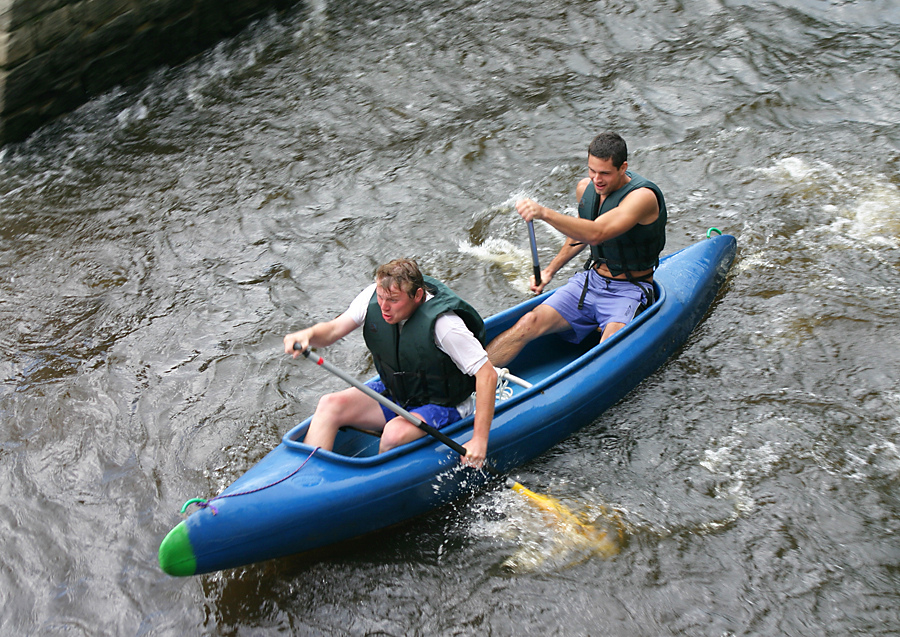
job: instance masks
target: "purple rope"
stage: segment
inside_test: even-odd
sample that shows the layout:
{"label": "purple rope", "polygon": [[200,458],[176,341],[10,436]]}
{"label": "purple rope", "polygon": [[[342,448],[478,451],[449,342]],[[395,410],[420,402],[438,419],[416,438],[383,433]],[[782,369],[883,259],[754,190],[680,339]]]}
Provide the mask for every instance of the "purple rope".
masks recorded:
{"label": "purple rope", "polygon": [[213,515],[217,515],[218,511],[212,503],[213,501],[221,499],[246,495],[256,493],[269,488],[275,486],[297,474],[309,461],[320,447],[316,446],[313,450],[300,466],[288,475],[274,482],[254,489],[236,493],[218,495],[208,500],[197,498],[192,499],[186,502],[181,509],[181,513],[184,513],[190,504],[196,504],[198,508],[209,508]]}

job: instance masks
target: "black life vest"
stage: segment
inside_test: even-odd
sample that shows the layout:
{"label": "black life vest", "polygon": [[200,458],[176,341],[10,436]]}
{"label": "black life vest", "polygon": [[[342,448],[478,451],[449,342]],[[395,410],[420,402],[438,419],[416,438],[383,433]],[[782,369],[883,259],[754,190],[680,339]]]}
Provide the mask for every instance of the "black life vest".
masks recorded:
{"label": "black life vest", "polygon": [[370,301],[363,330],[365,341],[373,356],[375,366],[391,397],[399,404],[416,406],[435,404],[450,407],[462,403],[475,389],[475,377],[462,373],[449,356],[438,348],[434,340],[434,325],[440,315],[452,311],[459,315],[478,340],[484,345],[486,336],[483,320],[475,309],[455,294],[445,284],[425,275],[426,287],[435,294],[432,298],[420,305],[400,330],[399,325],[388,324],[383,318],[375,293]]}
{"label": "black life vest", "polygon": [[649,188],[655,193],[659,206],[659,215],[656,221],[647,225],[638,224],[619,236],[597,245],[591,245],[591,260],[587,265],[604,263],[614,277],[620,274],[653,269],[658,266],[660,254],[665,245],[665,229],[667,214],[664,198],[660,188],[640,175],[626,171],[631,180],[625,185],[612,193],[599,205],[600,198],[592,184],[588,184],[579,203],[578,213],[581,218],[593,221],[599,216],[619,205],[626,195],[640,188]]}

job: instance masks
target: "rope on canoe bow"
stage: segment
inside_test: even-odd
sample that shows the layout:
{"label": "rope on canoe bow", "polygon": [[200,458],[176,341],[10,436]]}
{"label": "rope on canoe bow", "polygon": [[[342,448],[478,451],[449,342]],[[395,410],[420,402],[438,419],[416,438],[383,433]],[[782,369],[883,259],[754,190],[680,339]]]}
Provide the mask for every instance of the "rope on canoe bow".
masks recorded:
{"label": "rope on canoe bow", "polygon": [[711,227],[707,232],[706,238],[710,238],[713,232],[717,232],[720,236],[723,234],[721,230],[715,227]]}
{"label": "rope on canoe bow", "polygon": [[526,381],[510,373],[508,368],[500,368],[494,367],[498,374],[498,383],[496,391],[496,396],[497,400],[505,400],[509,398],[513,395],[513,390],[509,385],[510,382],[529,389],[532,385]]}
{"label": "rope on canoe bow", "polygon": [[496,389],[496,399],[501,401],[510,398],[513,394],[513,389],[509,385],[509,381],[506,379],[501,377],[498,382]]}
{"label": "rope on canoe bow", "polygon": [[246,495],[259,492],[281,483],[295,475],[306,465],[320,447],[315,447],[308,457],[293,472],[274,482],[257,488],[241,492],[228,494],[221,494],[208,500],[201,498],[194,498],[187,501],[180,510],[183,515],[191,504],[196,504],[198,508],[209,508],[213,515],[217,515],[217,510],[211,502],[221,499]]}

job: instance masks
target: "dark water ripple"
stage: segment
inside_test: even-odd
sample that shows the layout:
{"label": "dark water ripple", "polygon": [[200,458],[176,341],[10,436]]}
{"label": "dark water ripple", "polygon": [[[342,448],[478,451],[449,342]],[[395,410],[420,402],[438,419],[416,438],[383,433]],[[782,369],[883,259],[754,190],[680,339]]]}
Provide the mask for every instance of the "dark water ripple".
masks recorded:
{"label": "dark water ripple", "polygon": [[[872,635],[898,633],[900,433],[897,276],[900,265],[900,110],[900,12],[893,2],[483,2],[314,1],[268,19],[181,68],[161,69],[141,84],[117,88],[19,144],[0,149],[0,628],[2,634],[161,635],[210,634]],[[521,481],[593,516],[613,506],[628,525],[628,543],[614,560],[597,559],[565,545],[503,491],[484,493],[407,526],[334,550],[187,580],[164,576],[155,553],[185,499],[217,493],[260,458],[337,383],[280,357],[281,334],[342,311],[379,262],[410,254],[489,315],[526,297],[527,238],[509,207],[523,193],[570,212],[588,140],[605,127],[619,129],[630,143],[632,167],[662,185],[670,208],[668,251],[689,245],[714,225],[738,237],[739,257],[713,310],[681,351],[630,397],[520,472]],[[373,371],[360,338],[330,348],[334,363],[362,376]],[[541,224],[537,229],[542,261],[556,253],[561,237]]]}

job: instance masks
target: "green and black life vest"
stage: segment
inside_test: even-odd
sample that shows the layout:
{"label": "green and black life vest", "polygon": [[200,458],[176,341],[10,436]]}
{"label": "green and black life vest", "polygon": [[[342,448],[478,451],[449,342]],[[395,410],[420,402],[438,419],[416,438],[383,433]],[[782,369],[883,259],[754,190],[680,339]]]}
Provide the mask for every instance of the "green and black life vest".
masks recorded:
{"label": "green and black life vest", "polygon": [[432,277],[424,276],[426,287],[435,295],[418,307],[402,328],[389,324],[383,319],[376,294],[372,296],[368,308],[363,333],[368,348],[372,353],[376,368],[391,397],[402,406],[413,405],[436,404],[449,407],[462,403],[475,389],[475,378],[461,372],[449,356],[438,348],[434,340],[434,328],[437,317],[451,310],[462,318],[466,325],[484,346],[486,336],[483,320],[474,308],[460,298],[445,285]]}
{"label": "green and black life vest", "polygon": [[623,273],[648,270],[658,266],[660,254],[665,245],[665,228],[667,213],[663,195],[659,187],[640,175],[626,171],[627,176],[631,177],[630,182],[612,193],[599,205],[600,198],[592,184],[588,184],[579,203],[578,213],[581,218],[592,220],[619,205],[625,196],[639,188],[649,188],[655,193],[659,206],[659,215],[656,221],[647,225],[638,224],[621,235],[597,245],[591,245],[591,262],[587,265],[604,263],[614,277]]}

